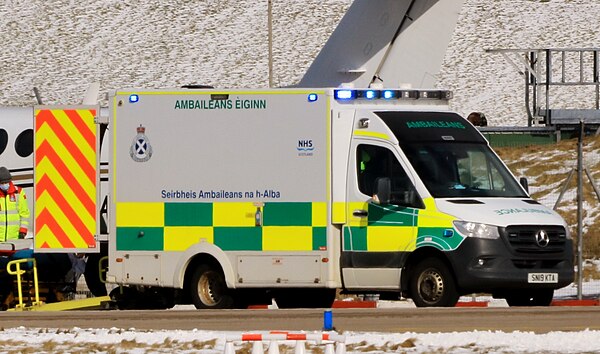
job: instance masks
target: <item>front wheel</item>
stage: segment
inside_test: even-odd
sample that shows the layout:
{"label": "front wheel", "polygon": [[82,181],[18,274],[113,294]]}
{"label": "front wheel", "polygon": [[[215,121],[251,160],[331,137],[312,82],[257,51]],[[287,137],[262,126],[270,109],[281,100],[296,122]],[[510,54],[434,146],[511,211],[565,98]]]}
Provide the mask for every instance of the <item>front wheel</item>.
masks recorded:
{"label": "front wheel", "polygon": [[459,296],[455,283],[454,277],[444,262],[436,258],[428,258],[418,263],[410,277],[409,289],[411,297],[417,307],[451,307],[455,306],[458,300]]}
{"label": "front wheel", "polygon": [[224,276],[220,269],[216,269],[208,265],[203,264],[197,267],[191,278],[190,289],[190,293],[193,303],[197,309],[218,309],[233,308],[234,303],[231,290],[227,288]]}
{"label": "front wheel", "polygon": [[516,294],[511,294],[506,296],[506,300],[509,306],[549,306],[552,302],[554,291],[553,289],[539,289],[537,290],[515,290]]}

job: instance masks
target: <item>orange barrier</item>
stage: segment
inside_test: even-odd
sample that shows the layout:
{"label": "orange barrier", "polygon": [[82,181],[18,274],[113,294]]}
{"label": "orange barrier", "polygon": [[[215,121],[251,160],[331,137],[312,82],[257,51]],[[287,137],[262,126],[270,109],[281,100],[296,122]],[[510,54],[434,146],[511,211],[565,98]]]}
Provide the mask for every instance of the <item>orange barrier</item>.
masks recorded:
{"label": "orange barrier", "polygon": [[345,336],[334,332],[308,333],[293,333],[281,331],[272,331],[268,333],[246,333],[238,335],[227,336],[223,354],[235,354],[235,342],[252,342],[252,350],[251,354],[265,354],[263,342],[268,342],[268,354],[279,354],[279,343],[287,341],[295,341],[295,354],[306,354],[305,342],[313,342],[318,345],[325,344],[324,354],[346,354]]}
{"label": "orange barrier", "polygon": [[570,299],[566,300],[553,300],[551,304],[551,306],[600,306],[600,300],[598,299],[584,299],[580,300],[574,299]]}

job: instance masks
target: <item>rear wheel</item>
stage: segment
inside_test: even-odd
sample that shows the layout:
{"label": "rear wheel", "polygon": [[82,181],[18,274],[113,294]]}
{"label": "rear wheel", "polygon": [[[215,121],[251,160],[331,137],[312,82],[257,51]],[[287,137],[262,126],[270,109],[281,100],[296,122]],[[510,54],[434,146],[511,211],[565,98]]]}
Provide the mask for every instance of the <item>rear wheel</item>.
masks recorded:
{"label": "rear wheel", "polygon": [[549,306],[552,302],[554,291],[553,289],[540,289],[536,290],[531,290],[527,291],[519,290],[515,290],[516,294],[511,294],[506,296],[506,300],[509,306]]}
{"label": "rear wheel", "polygon": [[222,271],[205,264],[197,267],[192,276],[190,286],[190,293],[193,303],[197,309],[219,309],[232,308],[234,304],[232,292],[227,286]]}
{"label": "rear wheel", "polygon": [[127,310],[134,309],[138,308],[136,300],[139,298],[139,294],[134,288],[127,286],[120,286],[115,288],[111,291],[109,295],[111,299],[115,302],[117,308],[123,310]]}
{"label": "rear wheel", "polygon": [[417,264],[410,279],[409,288],[411,297],[417,307],[451,307],[456,305],[459,297],[456,287],[454,277],[444,262],[436,258],[428,258]]}
{"label": "rear wheel", "polygon": [[101,260],[108,255],[107,242],[100,242],[100,253],[89,254],[86,263],[84,274],[85,282],[93,296],[98,297],[107,295],[107,289],[105,284],[102,280],[106,273],[107,269],[107,262],[101,264]]}

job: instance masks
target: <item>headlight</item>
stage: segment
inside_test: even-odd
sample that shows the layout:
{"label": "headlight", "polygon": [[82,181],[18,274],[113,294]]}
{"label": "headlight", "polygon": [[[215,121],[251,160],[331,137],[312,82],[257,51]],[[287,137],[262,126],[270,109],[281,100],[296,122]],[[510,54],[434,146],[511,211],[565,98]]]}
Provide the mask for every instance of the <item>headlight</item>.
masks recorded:
{"label": "headlight", "polygon": [[453,223],[458,232],[464,236],[468,237],[472,237],[488,239],[497,239],[500,237],[497,226],[490,225],[479,223],[463,221],[455,220]]}

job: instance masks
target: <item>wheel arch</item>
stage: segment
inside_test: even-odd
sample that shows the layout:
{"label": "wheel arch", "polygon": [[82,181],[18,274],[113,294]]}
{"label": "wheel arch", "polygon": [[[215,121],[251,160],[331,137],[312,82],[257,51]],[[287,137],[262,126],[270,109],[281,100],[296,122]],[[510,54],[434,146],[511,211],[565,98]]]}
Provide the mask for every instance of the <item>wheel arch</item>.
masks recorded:
{"label": "wheel arch", "polygon": [[203,242],[194,245],[186,250],[180,259],[174,273],[174,284],[176,288],[184,288],[188,283],[196,267],[200,264],[208,264],[214,267],[217,267],[222,270],[228,288],[235,288],[235,274],[231,262],[225,252],[218,247],[209,243]]}
{"label": "wheel arch", "polygon": [[429,246],[421,247],[412,252],[407,259],[402,271],[401,284],[401,290],[403,294],[408,293],[410,280],[413,275],[413,270],[418,263],[423,260],[429,258],[437,258],[446,264],[450,273],[451,273],[455,280],[456,286],[458,286],[458,282],[456,280],[456,273],[452,264],[446,253],[437,248]]}

